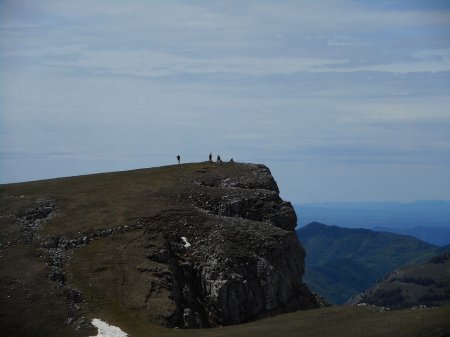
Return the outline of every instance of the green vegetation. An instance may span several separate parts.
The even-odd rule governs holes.
[[[437,264],[441,263],[445,263],[448,260],[450,259],[450,252],[445,252],[443,253],[433,257],[428,261],[431,263]]]
[[[352,229],[316,223],[312,223],[297,230],[297,234],[307,253],[305,261],[306,265],[305,282],[309,287],[334,303],[343,303],[351,297],[364,291],[387,273],[403,265],[423,260],[436,252],[437,247],[412,237],[383,232],[376,232],[365,229]]]
[[[304,279],[310,289],[312,289],[319,294],[331,300],[335,303],[343,303],[347,301],[350,294],[359,293],[367,289],[373,285],[373,280],[376,280],[378,275],[359,262],[348,259],[340,259],[335,261],[314,267],[306,266],[306,273]]]
[[[396,309],[422,305],[432,307],[446,305],[450,305],[450,253],[446,252],[430,259],[428,262],[416,265],[404,267],[396,270],[386,277],[374,287],[366,291],[358,301],[375,305],[391,307]]]

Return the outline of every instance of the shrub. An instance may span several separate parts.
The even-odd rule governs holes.
[[[450,259],[450,252],[445,252],[441,254],[430,259],[429,262],[435,264],[444,263],[445,261]]]

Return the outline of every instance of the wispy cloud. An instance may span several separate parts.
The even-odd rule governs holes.
[[[84,52],[81,58],[77,61],[49,61],[46,65],[55,66],[82,67],[89,69],[94,73],[152,77],[157,77],[190,74],[232,73],[249,76],[264,76],[282,74],[292,74],[298,72],[323,71],[331,65],[341,64],[346,62],[345,60],[287,57],[273,57],[269,58],[255,57],[231,57],[197,58],[180,57],[169,53],[141,50],[115,51],[103,50]]]
[[[351,36],[345,36],[337,35],[339,36],[334,36],[330,39],[327,42],[328,45],[334,47],[361,47],[361,46],[365,47],[370,46],[370,44],[367,39]]]

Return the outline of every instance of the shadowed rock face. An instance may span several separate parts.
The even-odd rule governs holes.
[[[172,253],[176,273],[190,276],[178,278],[182,284],[175,287],[178,291],[176,295],[179,310],[183,312],[183,318],[176,314],[173,321],[186,327],[222,324],[235,324],[270,315],[301,309],[317,307],[316,300],[301,282],[304,271],[304,249],[299,243],[294,232],[296,224],[296,215],[290,203],[281,200],[277,186],[267,166],[246,164],[241,166],[242,174],[235,176],[230,174],[228,167],[219,167],[212,170],[202,170],[195,181],[201,188],[192,193],[188,192],[183,196],[207,216],[208,230],[198,234],[202,239],[192,241],[191,247]],[[189,235],[196,237],[197,233]]]
[[[61,325],[67,336],[89,334],[89,320],[105,312],[110,319],[127,317],[142,324],[160,324],[188,328],[235,324],[290,311],[319,307],[316,299],[302,283],[305,253],[294,231],[297,219],[291,204],[280,199],[278,187],[268,168],[262,165],[230,163],[220,165],[213,163],[197,163],[149,169],[2,186],[2,221],[8,225],[8,234],[0,239],[6,242],[1,262],[17,284],[21,284],[21,270],[15,269],[13,262],[20,256],[25,266],[41,265],[40,275],[29,268],[27,288],[31,295],[24,299],[16,297],[19,291],[11,292],[9,287],[0,288],[8,296],[8,304],[0,312],[2,319],[13,329],[20,327],[20,318],[15,312],[23,312],[33,304],[29,317],[39,317],[34,326],[41,326],[43,335],[52,335],[45,327]],[[44,295],[57,290],[69,294],[56,297]],[[35,287],[43,274],[48,278]],[[35,292],[43,293],[38,297],[31,296]]]

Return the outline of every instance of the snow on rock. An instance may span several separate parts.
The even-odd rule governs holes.
[[[110,325],[106,322],[99,320],[101,319],[94,318],[91,322],[91,324],[98,328],[98,334],[95,336],[91,336],[94,337],[126,337],[129,335],[128,334],[124,332],[118,327]]]
[[[187,240],[187,238],[185,237],[181,237],[182,241],[184,242],[184,246],[185,248],[189,248],[191,245]]]

